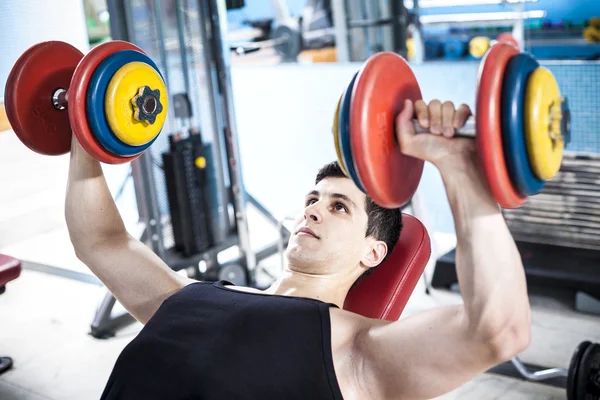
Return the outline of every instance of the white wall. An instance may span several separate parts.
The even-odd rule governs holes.
[[[4,98],[4,90],[7,78],[14,64],[20,55],[34,44],[44,41],[55,40],[60,40],[71,44],[86,54],[89,48],[83,5],[83,0],[0,0],[0,99]]]
[[[319,167],[336,158],[331,128],[337,100],[361,64],[282,65],[267,67],[233,67],[232,80],[244,178],[248,191],[278,215],[286,215],[300,209],[305,192],[310,188]],[[455,101],[457,105],[463,102],[474,108],[477,69],[478,63],[431,63],[413,67],[425,100],[438,99]],[[431,165],[427,164],[420,188],[429,216],[429,221],[436,231],[453,232],[453,221],[439,174]]]

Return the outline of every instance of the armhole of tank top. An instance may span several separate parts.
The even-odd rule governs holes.
[[[331,334],[332,336],[330,309],[332,305],[324,303],[318,305],[320,312],[322,332],[323,354],[326,372],[328,377],[328,381],[330,386],[332,395],[334,400],[343,400],[343,398],[337,377],[333,360]]]

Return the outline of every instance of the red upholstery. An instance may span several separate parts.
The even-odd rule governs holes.
[[[345,301],[344,309],[367,317],[392,321],[398,320],[429,260],[431,253],[431,245],[428,233],[424,225],[416,218],[408,214],[403,214],[403,228],[399,240],[392,253],[373,273],[362,280],[350,291]]]
[[[8,256],[0,254],[0,287],[4,286],[9,282],[19,277],[22,269],[21,263],[20,261]]]

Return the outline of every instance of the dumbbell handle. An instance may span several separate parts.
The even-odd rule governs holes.
[[[464,126],[455,130],[455,137],[466,138],[474,138],[476,135],[476,121],[475,116],[470,116],[467,120]],[[419,124],[417,119],[414,119],[413,121],[415,128],[416,133],[430,133],[430,128],[424,128]]]
[[[52,98],[52,102],[55,108],[59,110],[62,110],[66,108],[68,104],[68,91],[62,88],[60,88],[54,91]]]

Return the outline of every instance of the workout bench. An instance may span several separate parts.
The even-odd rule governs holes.
[[[12,281],[19,277],[22,269],[21,262],[18,260],[8,256],[0,254],[0,294],[4,293],[7,283]],[[12,359],[9,357],[0,357],[0,375],[12,367]]]
[[[399,239],[390,256],[370,275],[358,283],[348,294],[345,301],[344,309],[362,315],[366,317],[392,321],[398,320],[415,287],[423,273],[431,255],[431,244],[429,235],[424,225],[416,218],[408,214],[402,214],[403,228]]]

